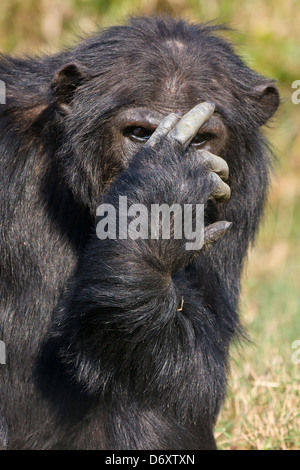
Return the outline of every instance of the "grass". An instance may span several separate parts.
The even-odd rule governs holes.
[[[290,363],[277,354],[277,349],[275,348],[262,358],[258,350],[249,355],[246,361],[237,361],[230,382],[230,391],[216,428],[216,435],[219,448],[223,450],[245,449],[250,450],[285,450],[300,449],[300,413],[299,409],[300,391],[300,381],[297,377],[299,367]]]

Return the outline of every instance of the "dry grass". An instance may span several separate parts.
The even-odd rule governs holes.
[[[300,381],[295,378],[297,371],[297,366],[284,363],[280,356],[276,356],[267,359],[266,371],[258,375],[251,362],[247,362],[233,371],[230,383],[230,392],[219,420],[216,431],[218,445],[220,449],[269,450],[285,450],[300,449],[300,411],[299,407],[300,397]]]

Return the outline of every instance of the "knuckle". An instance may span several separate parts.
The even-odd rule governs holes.
[[[229,168],[227,162],[222,158],[214,154],[213,154],[206,150],[200,150],[202,151],[196,153],[198,153],[199,161],[204,165],[206,169],[215,173],[219,175],[224,180],[228,179],[229,175]]]
[[[228,200],[230,198],[231,194],[231,190],[228,184],[227,184],[221,179],[219,175],[211,171],[210,175],[210,179],[213,185],[212,196],[216,199]]]

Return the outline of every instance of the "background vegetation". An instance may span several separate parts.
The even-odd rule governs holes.
[[[241,308],[243,317],[253,343],[245,347],[232,349],[233,367],[229,396],[217,425],[218,446],[223,449],[300,449],[300,364],[293,364],[291,357],[293,352],[292,343],[300,338],[300,282],[300,245],[299,241],[300,215],[300,105],[291,104],[292,82],[300,79],[300,9],[298,0],[209,0],[76,0],[0,0],[0,50],[12,53],[53,52],[75,41],[81,36],[93,31],[98,27],[123,22],[129,14],[168,13],[195,21],[216,19],[220,22],[227,22],[236,30],[229,35],[237,45],[237,49],[249,65],[261,73],[277,79],[282,98],[282,106],[271,128],[265,130],[275,147],[278,158],[277,176],[275,180],[265,221],[255,248],[250,256],[243,285],[243,292]]]

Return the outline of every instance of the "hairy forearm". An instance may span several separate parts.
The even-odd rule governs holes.
[[[224,352],[220,347],[218,317],[212,314],[208,305],[203,302],[203,293],[190,288],[184,269],[195,255],[201,256],[201,250],[195,253],[186,249],[186,236],[179,237],[137,238],[109,237],[99,240],[94,232],[80,259],[73,285],[57,320],[60,358],[68,365],[68,373],[72,375],[92,392],[105,394],[113,390],[117,383],[127,389],[134,376],[139,377],[140,390],[133,393],[139,395],[145,389],[153,388],[156,395],[160,393],[160,382],[168,369],[170,381],[180,373],[183,381],[186,373],[190,369],[191,376],[197,376],[199,370],[203,369],[208,352],[202,349],[207,342],[201,340],[202,336],[210,337],[216,354],[223,356]],[[118,226],[119,218],[119,198],[127,196],[127,205],[142,204],[147,209],[143,221],[147,223],[152,204],[183,205],[206,204],[211,194],[218,198],[224,189],[221,179],[208,172],[196,153],[190,153],[189,158],[179,149],[168,141],[152,149],[143,149],[105,195],[103,204],[114,206]],[[143,362],[136,361],[141,355]],[[162,350],[166,354],[161,357]]]

